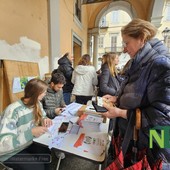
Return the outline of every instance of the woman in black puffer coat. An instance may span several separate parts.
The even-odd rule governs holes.
[[[66,105],[70,104],[71,97],[71,93],[73,88],[73,85],[71,81],[73,70],[74,70],[72,66],[73,58],[74,60],[73,56],[68,53],[66,53],[65,55],[58,60],[59,67],[57,69],[53,70],[52,74],[58,73],[62,73],[64,76],[66,80],[66,84],[63,87],[63,92],[64,100],[66,104]]]
[[[135,111],[136,108],[140,108],[142,117],[142,126],[139,132],[139,138],[138,149],[141,150],[147,147],[147,158],[150,164],[154,164],[158,159],[162,159],[164,170],[165,168],[165,163],[170,164],[170,148],[161,148],[155,141],[153,147],[154,148],[149,148],[149,130],[152,128],[170,126],[170,57],[167,49],[162,42],[155,38],[153,38],[156,34],[156,28],[150,23],[146,21],[139,19],[133,19],[130,23],[123,27],[121,31],[124,47],[124,51],[128,53],[131,58],[131,62],[129,62],[129,69],[126,70],[125,75],[125,79],[121,88],[121,92],[118,98],[111,96],[105,96],[106,99],[116,102],[118,107],[108,107],[107,105],[103,105],[109,110],[104,115],[110,118],[117,117],[118,119],[119,134],[123,138],[126,133],[128,123],[129,119]]]

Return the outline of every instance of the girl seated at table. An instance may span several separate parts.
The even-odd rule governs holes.
[[[43,109],[40,100],[46,95],[47,85],[45,82],[39,79],[31,79],[26,85],[24,92],[24,97],[17,101],[11,104],[6,108],[2,114],[2,117],[0,121],[0,161],[9,167],[13,168],[15,170],[20,170],[25,169],[23,170],[38,169],[44,170],[50,169],[49,165],[50,159],[50,150],[37,144],[33,143],[33,138],[38,137],[47,132],[47,128],[53,123],[50,119],[46,118],[46,114]],[[41,158],[36,154],[41,154],[42,158],[44,157],[48,158],[49,162],[45,162],[41,161],[37,162],[36,160]],[[27,162],[31,160],[31,162]]]

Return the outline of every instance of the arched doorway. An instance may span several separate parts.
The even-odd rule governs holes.
[[[93,46],[91,50],[91,52],[93,55],[93,62],[97,70],[99,68],[101,64],[101,60],[100,59],[104,53],[112,51],[113,52],[119,53],[121,57],[120,59],[121,61],[121,65],[127,63],[125,62],[129,60],[129,56],[121,54],[122,52],[122,43],[120,31],[122,26],[126,25],[129,22],[134,18],[138,16],[137,15],[131,4],[127,2],[119,1],[118,1],[110,3],[107,7],[106,5],[99,13],[96,18],[95,23],[95,29],[91,30],[90,31],[91,35],[94,36],[95,41],[92,42]]]

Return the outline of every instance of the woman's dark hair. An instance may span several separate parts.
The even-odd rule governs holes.
[[[61,73],[54,73],[53,75],[52,73],[51,82],[53,82],[55,84],[65,84],[66,82],[64,75]]]

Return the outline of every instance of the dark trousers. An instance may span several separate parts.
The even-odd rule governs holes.
[[[39,144],[37,144],[33,143],[32,145],[13,156],[4,162],[3,163],[7,166],[14,169],[15,170],[50,170],[51,152],[48,148]]]
[[[86,105],[88,101],[92,99],[92,96],[75,96],[76,100],[76,103],[78,103]]]
[[[71,101],[71,93],[63,93],[64,100],[66,105],[69,105]]]

